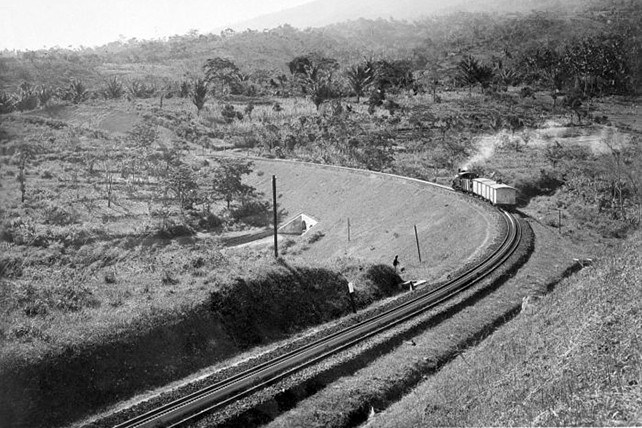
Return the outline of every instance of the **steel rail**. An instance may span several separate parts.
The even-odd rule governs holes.
[[[445,301],[482,280],[504,263],[518,248],[521,237],[521,225],[511,214],[501,210],[507,228],[507,232],[497,250],[477,265],[433,290],[419,294],[414,298],[399,305],[353,325],[293,350],[176,400],[145,413],[116,426],[116,428],[141,428],[165,426],[178,426],[224,406],[240,398],[269,385],[283,378],[368,338],[405,321]]]

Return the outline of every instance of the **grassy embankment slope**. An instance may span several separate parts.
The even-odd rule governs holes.
[[[516,320],[502,328],[479,346],[464,353],[436,375],[428,379],[405,398],[374,419],[368,427],[415,426],[570,426],[574,425],[631,426],[642,424],[642,393],[641,316],[642,285],[639,280],[642,275],[642,236],[637,232],[618,248],[578,274],[561,282],[554,292],[526,308]]]
[[[271,194],[271,177],[277,175],[278,206],[285,209],[291,217],[302,212],[320,221],[308,234],[323,234],[322,238],[310,246],[295,245],[286,253],[307,260],[367,260],[372,263],[389,264],[397,253],[405,269],[404,277],[418,279],[437,280],[482,254],[498,232],[492,214],[486,209],[465,199],[462,195],[455,194],[421,183],[383,176],[375,173],[355,173],[344,170],[316,165],[260,160],[255,160],[255,173],[247,181],[267,195]],[[419,263],[414,231],[415,224],[419,237],[422,261]],[[289,245],[305,242],[307,238],[283,237]],[[350,242],[347,228],[350,219]]]

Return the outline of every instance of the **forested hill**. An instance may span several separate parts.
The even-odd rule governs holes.
[[[367,58],[410,61],[414,70],[442,78],[448,75],[462,58],[470,54],[483,61],[514,57],[524,51],[548,47],[555,50],[569,40],[579,40],[593,35],[618,34],[623,37],[634,73],[641,68],[642,23],[642,2],[634,0],[587,1],[584,9],[560,9],[507,14],[476,12],[461,12],[409,21],[360,19],[319,28],[300,30],[288,25],[265,31],[248,30],[243,32],[225,31],[219,34],[202,34],[192,33],[163,40],[115,42],[96,48],[68,50],[58,48],[25,52],[4,52],[0,59],[0,90],[14,92],[22,82],[57,87],[68,85],[71,79],[81,79],[89,87],[101,86],[109,78],[142,79],[158,87],[201,76],[206,59],[221,57],[233,61],[243,74],[255,81],[266,81],[288,73],[287,63],[297,56],[313,52],[335,60],[344,68]]]
[[[428,16],[436,16],[459,12],[523,13],[538,10],[567,11],[587,4],[586,0],[518,0],[451,0],[447,1],[439,0],[317,0],[306,4],[238,23],[229,27],[239,32],[248,29],[261,30],[265,28],[274,28],[287,23],[297,28],[320,27],[362,18],[369,19],[388,19],[413,21]]]

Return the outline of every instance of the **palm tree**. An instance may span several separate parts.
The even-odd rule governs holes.
[[[194,81],[193,86],[191,93],[191,98],[193,102],[197,108],[197,114],[199,114],[203,107],[205,103],[207,96],[208,90],[207,85],[207,81],[201,78]]]
[[[365,63],[352,66],[346,70],[345,74],[350,85],[357,96],[357,104],[360,100],[360,96],[363,96],[366,89],[374,83],[375,79],[375,68],[370,60],[366,60]]]

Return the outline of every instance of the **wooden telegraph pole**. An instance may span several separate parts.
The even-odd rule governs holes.
[[[418,226],[414,225],[414,229],[416,241],[417,248],[419,261],[421,264],[422,260],[421,257],[420,246],[418,236],[417,227]]]
[[[274,226],[273,224],[274,230],[274,252],[275,258],[278,258],[278,249],[277,226],[277,204],[276,181],[276,175],[273,175],[272,178],[273,202],[273,220]]]
[[[350,219],[348,216],[347,223],[347,235],[348,241],[349,243],[351,239],[350,232]]]

